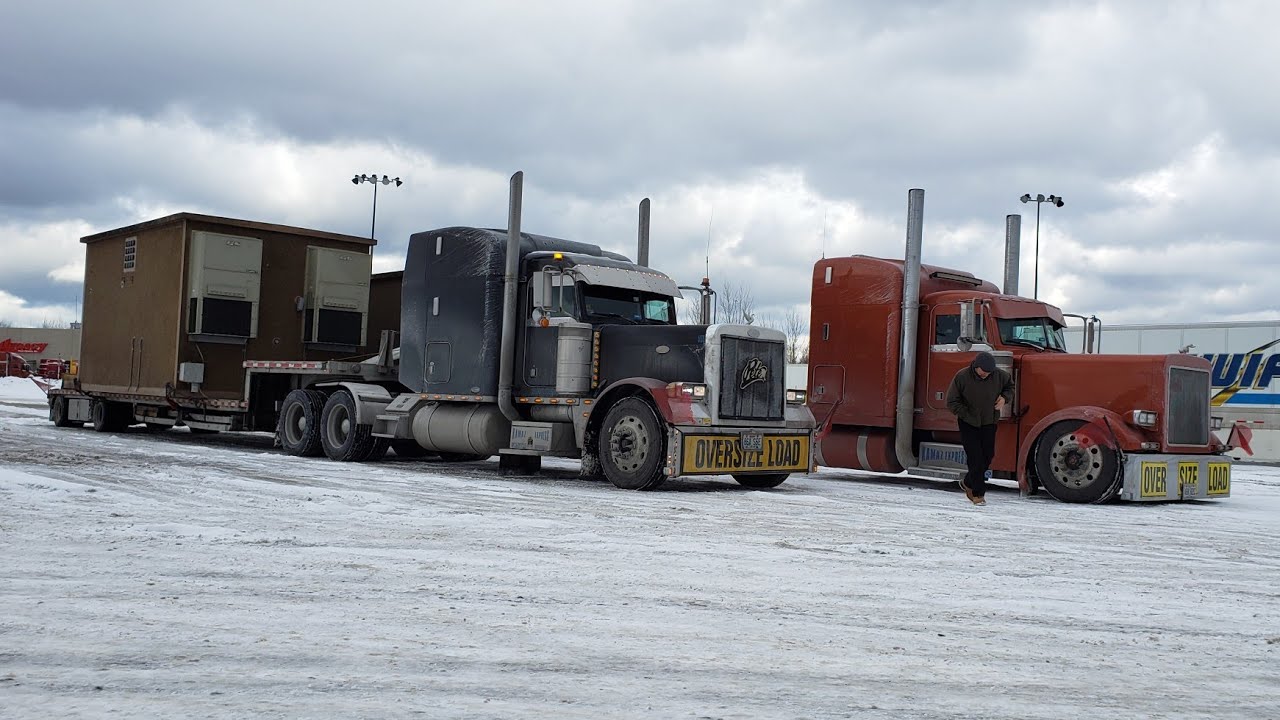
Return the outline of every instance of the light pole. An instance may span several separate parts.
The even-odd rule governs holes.
[[[1064,203],[1062,196],[1052,195],[1052,194],[1047,197],[1042,194],[1038,194],[1034,197],[1029,194],[1025,194],[1020,197],[1021,202],[1025,203],[1033,201],[1037,203],[1036,228],[1035,256],[1034,284],[1033,285],[1033,299],[1038,299],[1038,265],[1039,243],[1040,207],[1043,202],[1048,202],[1058,207],[1062,207]]]
[[[378,184],[387,185],[394,183],[397,187],[403,184],[399,177],[394,178],[390,178],[385,174],[379,179],[376,174],[370,175],[361,174],[353,177],[351,182],[357,185],[363,182],[372,183],[374,187],[373,200],[373,211],[371,223],[371,230],[370,239],[375,240],[374,231],[376,227],[376,214],[377,194]]]

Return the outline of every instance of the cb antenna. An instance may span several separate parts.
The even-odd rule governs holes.
[[[824,208],[824,216],[822,232],[821,249],[821,258],[825,260],[825,245],[827,240],[828,226],[828,208]]]
[[[709,278],[709,257],[712,233],[712,226],[714,218],[714,209],[712,207],[708,223],[708,228],[706,248],[704,277]]]

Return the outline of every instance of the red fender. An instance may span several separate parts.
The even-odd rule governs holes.
[[[1027,468],[1032,448],[1036,446],[1041,435],[1053,424],[1066,420],[1082,420],[1087,424],[1079,431],[1084,437],[1083,441],[1091,441],[1109,448],[1127,451],[1139,450],[1145,439],[1140,433],[1129,426],[1122,416],[1111,410],[1094,406],[1077,406],[1057,411],[1041,419],[1026,435],[1027,441],[1022,443],[1019,449],[1017,465],[1017,479],[1020,490],[1024,495],[1030,492]]]
[[[611,405],[612,398],[621,392],[628,395],[637,393],[625,392],[626,388],[637,388],[645,392],[653,403],[662,419],[669,425],[688,425],[694,423],[690,408],[692,401],[670,396],[667,391],[667,382],[645,377],[633,377],[615,381],[598,394],[592,411],[594,415],[594,408]]]

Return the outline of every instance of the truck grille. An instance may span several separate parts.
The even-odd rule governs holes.
[[[754,420],[782,420],[785,397],[785,347],[781,342],[724,336],[721,343],[721,385],[719,395],[719,417],[727,419]]]
[[[1209,441],[1209,427],[1210,379],[1209,372],[1184,368],[1175,367],[1170,369],[1168,394],[1167,443],[1173,445],[1207,445]]]

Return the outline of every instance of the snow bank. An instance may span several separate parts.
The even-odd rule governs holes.
[[[45,401],[47,397],[45,392],[30,378],[0,377],[0,400],[39,401]]]

